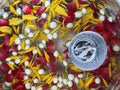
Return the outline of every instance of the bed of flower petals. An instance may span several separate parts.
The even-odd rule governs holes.
[[[111,84],[110,83],[115,72],[117,67],[115,56],[117,54],[115,53],[120,51],[120,38],[117,32],[114,28],[115,17],[111,10],[109,10],[103,0],[13,0],[13,2],[6,2],[4,7],[0,9],[0,70],[4,73],[2,77],[4,78],[3,89],[7,89],[11,88],[13,90],[105,90],[105,88],[110,88]],[[70,45],[70,42],[75,35],[80,32],[85,30],[89,30],[94,31],[102,35],[105,40],[108,47],[108,53],[105,61],[101,67],[95,70],[91,71],[83,71],[81,70],[73,64],[71,62],[69,55],[68,49]]]

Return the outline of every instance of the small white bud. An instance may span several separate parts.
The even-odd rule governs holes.
[[[68,49],[71,43],[71,41],[69,41],[66,43],[66,47],[68,47]]]
[[[32,52],[33,54],[37,54],[37,50],[33,50]]]
[[[5,81],[5,85],[9,87],[13,84],[9,82],[7,82]]]
[[[36,78],[32,81],[35,83],[38,83],[39,80]]]
[[[27,45],[25,46],[25,50],[29,49],[30,47],[31,46]]]
[[[53,38],[56,39],[57,39],[58,35],[57,33],[53,33]]]
[[[103,9],[101,9],[99,10],[100,14],[104,15],[105,14],[105,10]]]
[[[62,83],[62,78],[63,77],[59,76],[58,81]]]
[[[63,79],[63,84],[66,85],[67,85],[68,82],[67,79]]]
[[[26,39],[25,42],[25,44],[29,45],[30,43],[30,39]]]
[[[58,57],[59,53],[60,52],[56,51],[53,53],[54,57]]]
[[[12,72],[12,70],[10,70],[9,69],[8,74],[11,74]]]
[[[28,80],[29,77],[26,75],[24,75],[24,80]]]
[[[3,15],[4,13],[4,9],[0,9],[0,15]]]
[[[60,81],[58,84],[57,82],[57,86],[60,88],[62,88],[63,85]]]
[[[20,63],[20,59],[16,59],[15,62],[15,64],[19,64]]]
[[[12,52],[12,55],[15,56],[17,55],[17,52]]]
[[[13,61],[9,61],[10,64],[14,65],[15,63]]]
[[[114,44],[113,49],[115,52],[119,52],[120,50],[120,46],[116,45],[115,46]]]
[[[81,72],[79,75],[78,73],[78,78],[83,78],[84,76]]]
[[[6,11],[3,15],[3,18],[8,18],[9,15]]]
[[[50,24],[50,28],[53,29],[57,27],[57,23],[55,22],[51,22]]]
[[[46,29],[44,31],[45,34],[49,34],[50,32],[50,30]]]
[[[97,90],[95,88],[91,88],[90,90]]]
[[[109,22],[113,22],[113,18],[112,17],[108,17],[108,20]]]
[[[87,10],[85,9],[87,8],[83,8],[82,11],[83,14],[85,14]]]
[[[58,78],[56,77],[53,78],[53,83],[57,84],[56,83],[58,82]]]
[[[15,40],[15,44],[20,44],[21,42],[20,38],[16,38]]]
[[[50,5],[50,1],[46,1],[45,3],[45,7],[48,7]]]
[[[40,47],[41,49],[45,47],[44,46],[41,42],[39,45],[39,49]]]
[[[44,88],[41,87],[37,88],[37,90],[44,90],[42,89]]]
[[[46,13],[42,13],[41,16],[41,18],[46,19],[47,18],[47,14]]]
[[[29,27],[25,27],[25,32],[30,33],[30,28]]]
[[[105,20],[105,16],[104,15],[100,15],[99,18],[102,22],[103,21]]]
[[[35,86],[31,86],[31,90],[36,90],[36,87]]]
[[[29,83],[28,81],[25,85],[26,89],[30,89],[31,87],[30,81]]]
[[[52,38],[52,34],[47,34],[47,38],[50,40],[52,40],[53,36]]]
[[[79,79],[76,77],[75,76],[74,81],[77,85],[79,83]]]
[[[2,65],[2,61],[0,61],[0,65]]]
[[[74,75],[72,74],[68,74],[68,78],[69,80],[73,80],[74,79]]]
[[[19,16],[20,14],[21,16],[22,12],[21,8],[17,8],[16,12],[17,12]]]
[[[50,90],[58,90],[58,87],[56,85],[52,85]]]
[[[73,26],[73,24],[71,23],[69,23],[65,26],[68,28],[72,28]]]
[[[9,62],[10,60],[11,62],[11,58],[7,57],[9,58],[4,59]]]
[[[64,66],[68,66],[68,64],[64,59],[63,64]]]
[[[20,50],[22,49],[21,45],[18,45],[17,49]]]
[[[68,86],[71,87],[73,86],[73,82],[72,81],[68,81]]]
[[[80,11],[76,11],[75,14],[75,18],[81,18],[82,16],[82,12]]]
[[[22,34],[19,34],[19,38],[22,39],[26,37]]]
[[[25,74],[30,75],[32,72],[30,69],[25,69]]]
[[[26,66],[30,65],[29,64],[29,61],[25,61],[24,64]]]
[[[29,38],[32,38],[34,35],[31,31],[28,35]]]
[[[98,76],[96,79],[95,77],[95,82],[96,84],[100,84],[101,80]]]
[[[46,45],[46,41],[44,40],[41,41],[43,45]]]
[[[44,69],[41,69],[37,72],[40,74],[44,74],[45,70],[44,72]]]

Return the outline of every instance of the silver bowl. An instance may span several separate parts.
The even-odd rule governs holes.
[[[103,63],[107,55],[107,46],[102,36],[99,34],[95,32],[91,31],[86,31],[82,32],[78,34],[72,39],[71,44],[69,48],[69,54],[71,59],[74,65],[75,64],[77,66],[81,69],[85,71],[93,70],[99,68]]]

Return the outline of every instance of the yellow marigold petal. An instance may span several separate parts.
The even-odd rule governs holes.
[[[29,14],[30,15],[22,15],[22,19],[25,20],[35,20],[39,17],[37,17],[33,15]]]
[[[10,58],[13,60],[15,60],[21,58],[21,56],[11,56]]]
[[[38,53],[38,55],[42,56],[42,54],[39,48],[37,47],[36,49]]]
[[[25,53],[33,51],[35,49],[34,45],[33,47],[30,47],[27,51],[26,49]]]
[[[7,63],[9,67],[13,70],[15,70],[15,68],[13,64],[9,63]]]
[[[55,9],[55,12],[61,15],[66,16],[67,16],[67,11],[66,13],[65,9],[58,5]]]
[[[9,24],[12,25],[20,25],[18,24],[22,23],[22,19],[18,18],[12,18],[10,19],[9,20]]]
[[[90,78],[89,76],[85,83],[85,88],[88,88],[91,83],[93,82],[95,77],[94,76],[90,76]]]
[[[14,33],[10,39],[10,47],[14,42],[15,40],[18,36],[15,34]]]
[[[14,14],[18,16],[18,14],[14,8],[14,7],[10,5],[9,8],[10,6],[10,11]]]
[[[109,87],[109,86],[105,79],[103,77],[102,80],[105,86],[108,87]]]
[[[39,38],[42,40],[48,41],[48,39],[46,35],[42,32],[39,33]]]
[[[38,72],[36,70],[32,70],[35,75],[37,76],[38,80],[40,80],[40,76]]]
[[[32,21],[28,21],[30,22],[27,22],[26,26],[34,30],[37,30],[38,28],[36,24],[35,25]]]
[[[10,27],[6,26],[1,26],[0,29],[1,32],[4,33],[8,34],[12,34],[12,29]]]
[[[28,55],[27,57],[26,55],[21,61],[19,65],[20,65],[25,62],[25,61],[29,59]]]
[[[53,82],[53,77],[51,75],[46,81],[47,84],[51,84],[52,80]]]
[[[36,38],[37,40],[37,36],[38,37],[40,32],[38,30],[34,35],[32,39],[33,42]]]
[[[69,64],[69,66],[71,69],[72,70],[77,72],[81,72],[83,71],[79,69],[79,68],[72,64]]]
[[[79,80],[79,85],[80,87],[84,87],[84,83],[82,79]]]
[[[112,64],[110,63],[108,67],[109,75],[110,78],[112,75]]]
[[[46,51],[44,49],[44,54],[47,61],[48,62],[50,62],[50,58]]]
[[[22,50],[24,50],[25,46],[25,40],[23,38],[21,45]]]
[[[16,4],[20,3],[20,0],[17,0],[13,2],[12,5],[13,6],[18,5]]]

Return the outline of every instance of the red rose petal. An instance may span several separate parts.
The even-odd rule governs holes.
[[[42,28],[46,21],[46,19],[42,19],[36,22],[36,24],[41,28]]]
[[[17,49],[18,45],[13,45],[9,50],[9,52],[17,51]]]
[[[37,57],[37,59],[35,63],[36,63],[37,66],[39,63],[42,68],[47,62],[45,58],[46,57],[41,56],[39,57]]]
[[[33,4],[37,4],[41,1],[39,0],[28,0],[31,1],[29,2]]]
[[[115,52],[113,50],[111,46],[108,46],[108,56],[110,57],[114,57],[115,56]]]
[[[6,49],[0,48],[0,60],[3,61],[9,56],[8,51]]]
[[[108,67],[104,68],[102,67],[98,69],[97,74],[98,75],[103,78],[107,80],[109,79],[109,74]]]
[[[95,28],[95,31],[100,32],[101,32],[105,31],[104,24],[105,23],[101,22],[100,23],[99,22]]]
[[[48,84],[45,84],[42,86],[43,90],[48,90],[49,86]]]
[[[18,69],[16,75],[15,75],[18,80],[23,80],[24,72],[20,69]]]
[[[13,82],[12,81],[14,77],[12,74],[7,74],[5,78],[5,81],[9,82]]]
[[[79,4],[86,4],[86,1],[84,0],[78,0]]]
[[[78,90],[77,86],[74,82],[71,88],[71,90]]]
[[[36,12],[37,15],[41,15],[45,10],[45,7],[41,6]]]
[[[7,35],[5,36],[4,37],[4,45],[9,46],[10,41],[10,37],[11,36]]]
[[[9,69],[10,69],[8,65],[6,63],[2,63],[4,64],[0,65],[0,68],[3,73],[8,74]]]
[[[9,22],[8,21],[4,19],[0,19],[0,26],[9,26]]]
[[[68,59],[69,58],[68,53],[68,49],[66,49],[63,53],[63,57],[66,59]]]
[[[53,53],[55,50],[55,43],[51,40],[49,40],[46,44],[46,51],[49,53]]]
[[[49,70],[54,73],[56,72],[56,67],[57,67],[55,63],[50,62],[46,64]]]
[[[22,9],[25,14],[31,14],[32,10],[32,7],[26,4],[21,4]]]
[[[67,6],[68,11],[75,12],[77,10],[77,6],[75,2],[70,2],[72,3],[68,3]]]
[[[24,85],[22,81],[18,81],[17,83],[13,84],[12,88],[14,89],[12,90],[26,90]]]
[[[117,36],[113,36],[111,39],[113,45],[120,45],[120,37]]]

